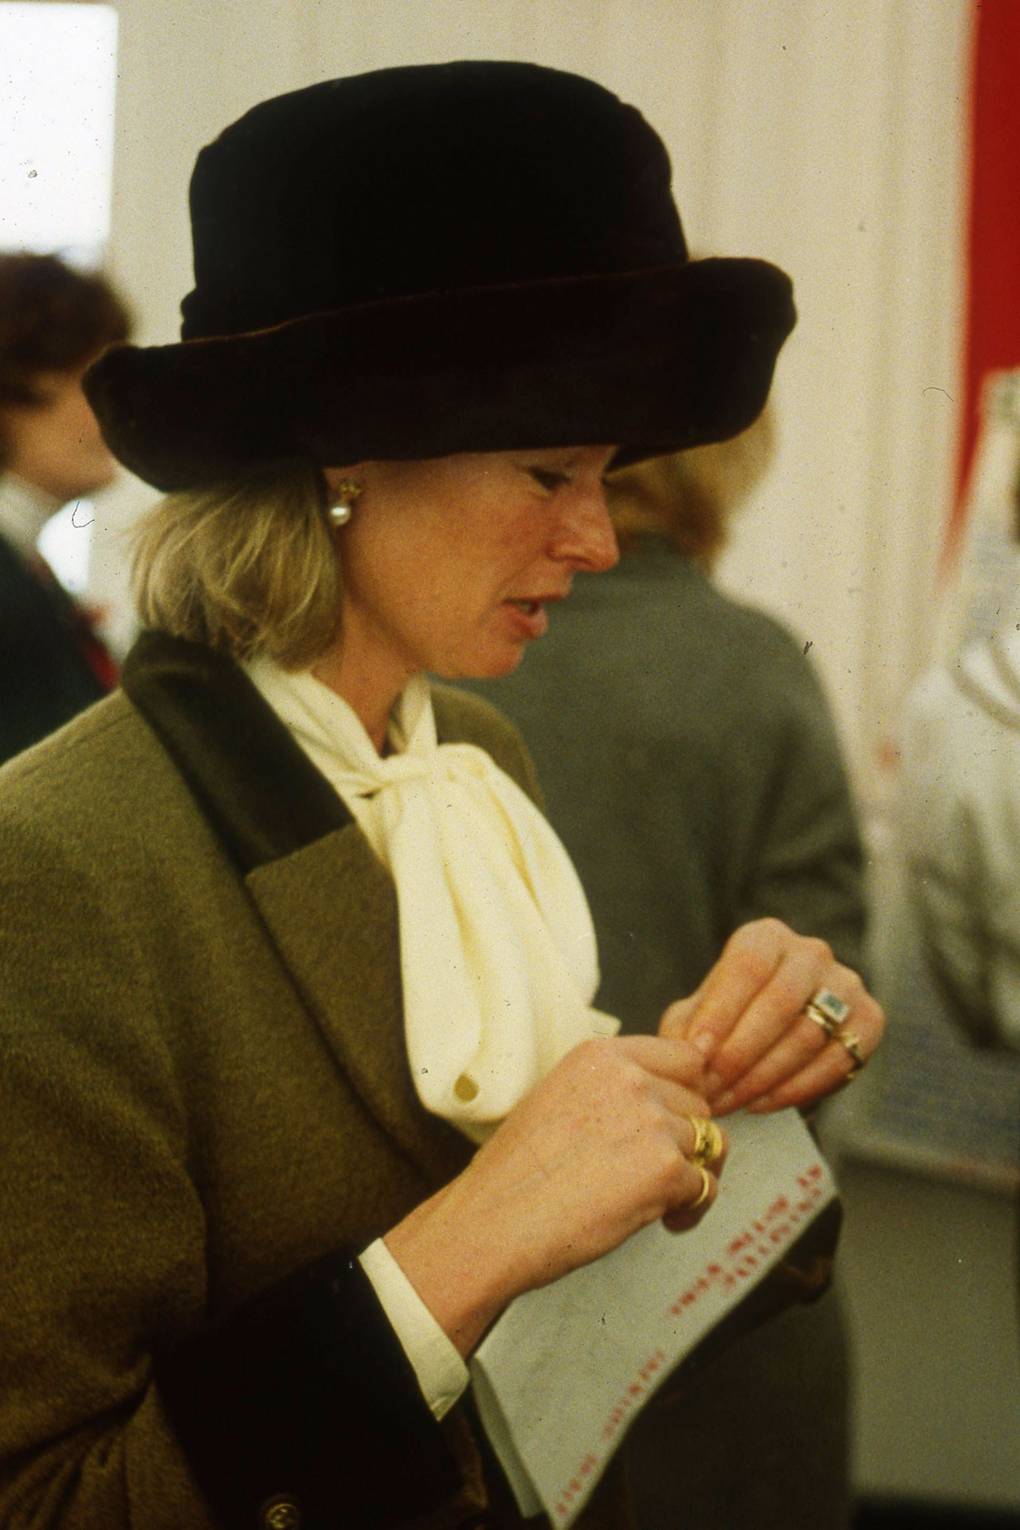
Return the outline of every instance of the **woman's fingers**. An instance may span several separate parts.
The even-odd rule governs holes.
[[[632,1066],[620,1082],[621,1093],[637,1091],[658,1102],[671,1129],[678,1147],[685,1156],[696,1155],[700,1161],[724,1164],[729,1145],[725,1132],[710,1119],[712,1112],[705,1094],[697,1087],[702,1081],[703,1065],[701,1054],[686,1041],[636,1035],[616,1038],[607,1043],[618,1064],[622,1059]],[[602,1067],[606,1043],[590,1043],[590,1068]]]
[[[705,1094],[691,1085],[701,1083],[703,1071],[702,1055],[688,1042],[648,1036],[627,1036],[616,1039],[614,1045],[641,1069],[644,1087],[658,1100],[675,1123],[678,1144],[685,1155],[713,1165],[718,1174],[729,1150],[725,1132],[710,1119],[712,1112]]]
[[[715,1062],[716,1074],[725,1081],[716,1089],[712,1079],[706,1089],[715,1113],[723,1113],[762,1102],[765,1110],[805,1104],[835,1088],[867,1061],[879,1044],[884,1024],[883,1012],[854,972],[833,963],[820,983],[803,995],[799,1007],[794,1009],[796,988],[787,993],[764,993],[759,1000],[759,1013],[748,1016],[746,1032],[734,1035],[734,1052],[722,1052]],[[812,998],[821,991],[836,1001],[825,1026],[808,1014]],[[778,1039],[755,1056],[756,1048],[778,1031]]]
[[[726,1133],[711,1117],[709,1105],[686,1081],[702,1077],[702,1054],[685,1041],[642,1036],[621,1037],[615,1045],[643,1071],[642,1087],[660,1104],[674,1134],[681,1159],[676,1197],[661,1219],[670,1231],[681,1232],[695,1227],[715,1202],[729,1147]]]
[[[860,1003],[853,1006],[847,1020],[837,1027],[831,1039],[825,1039],[819,1052],[800,1068],[756,1090],[755,1095],[746,1097],[746,1107],[750,1112],[760,1113],[806,1104],[844,1086],[859,1072],[877,1048],[885,1023],[884,1014],[877,1002],[865,993]],[[744,1081],[740,1081],[739,1094],[744,1095]]]
[[[729,1084],[721,1083],[710,1090],[713,1110],[722,1114],[741,1108],[797,1075],[813,1062],[826,1045],[828,1037],[802,1013],[787,1029],[777,1042],[743,1074],[738,1076]]]
[[[706,1167],[692,1163],[688,1166],[691,1171],[686,1177],[690,1187],[690,1196],[662,1217],[663,1224],[669,1231],[678,1233],[690,1230],[697,1225],[715,1202],[719,1189],[718,1176]]]
[[[863,1005],[872,1003],[858,975],[826,956],[827,946],[819,950],[791,952],[722,1045],[713,1060],[712,1070],[721,1083],[709,1078],[705,1089],[717,1110],[731,1110],[742,1106],[792,1076],[816,1058],[828,1041],[830,1032],[807,1012],[815,995],[829,994],[837,1012],[859,1017]],[[832,1029],[835,1023],[826,1017],[826,1025]]]
[[[736,931],[705,985],[702,1001],[689,1024],[689,1040],[704,1052],[707,1044],[712,1071],[728,1083],[746,1073],[781,1037],[819,986],[833,974],[834,957],[824,942],[795,935],[777,921],[760,921]]]
[[[717,1072],[720,1050],[756,998],[772,980],[794,942],[801,940],[777,920],[763,919],[743,926],[730,937],[720,957],[695,994],[670,1006],[663,1016],[659,1033],[687,1039]]]
[[[689,1040],[707,1058],[702,1087],[716,1115],[756,1103],[756,1108],[773,1109],[804,1103],[836,1087],[871,1055],[878,1043],[884,1023],[882,1012],[855,973],[837,963],[826,943],[797,935],[776,920],[760,920],[738,929],[696,994],[670,1007],[663,1016],[662,1033]],[[820,993],[831,995],[840,1025],[824,1014],[812,1021],[805,1007]],[[841,1033],[851,1037],[851,1050],[838,1039]]]
[[[715,1137],[707,1100],[685,1081],[700,1074],[700,1055],[685,1042],[642,1036],[587,1041],[574,1049],[515,1109],[475,1159],[476,1171],[488,1166],[498,1178],[509,1161],[528,1164],[527,1175],[539,1171],[520,1210],[527,1223],[550,1237],[550,1260],[576,1264],[614,1247],[637,1228],[676,1210],[701,1218],[711,1203],[712,1193],[691,1210],[703,1183],[699,1168],[690,1162],[707,1128],[710,1140],[701,1150],[714,1177],[722,1169],[726,1151],[726,1136]]]
[[[639,1035],[621,1036],[613,1040],[613,1046],[624,1056],[652,1075],[668,1079],[699,1094],[703,1094],[704,1076],[704,1055],[686,1039],[678,1035],[668,1036],[661,1033],[657,1036]]]

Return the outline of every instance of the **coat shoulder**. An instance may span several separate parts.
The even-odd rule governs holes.
[[[685,604],[678,610],[686,627],[703,625],[709,642],[736,645],[756,656],[761,663],[784,663],[797,671],[810,672],[811,666],[806,656],[813,644],[800,638],[790,626],[765,608],[735,597],[698,570],[685,584]]]
[[[88,708],[54,733],[0,767],[0,843],[13,843],[24,833],[35,846],[45,840],[95,854],[150,824],[155,802],[161,803],[161,828],[167,832],[166,815],[177,817],[190,800],[173,764],[124,692],[118,691]]]

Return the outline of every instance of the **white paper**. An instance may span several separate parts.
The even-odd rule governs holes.
[[[472,1382],[482,1420],[525,1516],[545,1511],[555,1526],[569,1527],[589,1497],[634,1416],[685,1355],[775,1266],[837,1191],[831,1173],[797,1111],[789,1110],[770,1116],[741,1116],[725,1121],[731,1144],[717,1202],[696,1230],[672,1235],[657,1222],[602,1259],[515,1301],[492,1328],[471,1361]]]

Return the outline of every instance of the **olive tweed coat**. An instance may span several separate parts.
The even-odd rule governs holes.
[[[490,1525],[463,1403],[437,1425],[353,1255],[462,1166],[469,1149],[456,1132],[418,1107],[403,1046],[394,887],[342,804],[234,664],[194,645],[146,633],[125,665],[124,687],[0,773],[0,1047],[0,1220],[3,1260],[0,1312],[0,1522],[6,1527],[163,1530]],[[518,736],[482,702],[436,690],[439,737],[475,741],[530,790],[535,786]]]

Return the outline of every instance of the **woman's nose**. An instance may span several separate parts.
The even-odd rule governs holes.
[[[551,555],[559,561],[566,562],[579,571],[602,572],[612,568],[619,561],[619,551],[616,536],[608,510],[603,487],[599,485],[565,510],[564,514],[555,532],[550,550]]]

